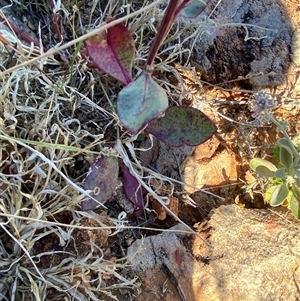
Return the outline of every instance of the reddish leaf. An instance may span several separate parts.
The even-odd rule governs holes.
[[[100,70],[101,69],[121,82],[126,85],[132,81],[132,69],[135,51],[134,41],[130,32],[123,23],[120,23],[108,29],[105,36],[97,35],[89,39],[84,42],[88,53],[91,58]]]
[[[86,190],[94,190],[89,194],[98,201],[91,199],[86,200],[81,203],[82,210],[86,211],[95,209],[98,205],[104,203],[111,197],[114,192],[117,185],[118,175],[119,172],[118,157],[101,155],[96,159],[91,166],[87,175],[83,183],[83,188]]]
[[[135,208],[135,216],[138,217],[141,215],[144,209],[144,205],[143,196],[144,192],[143,189],[135,177],[130,173],[128,168],[123,164],[121,164],[123,183],[123,187],[125,194],[130,201],[134,204]]]

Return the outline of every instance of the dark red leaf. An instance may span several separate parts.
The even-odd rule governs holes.
[[[97,66],[108,74],[114,77],[126,85],[132,81],[132,69],[135,51],[134,41],[130,32],[123,23],[120,23],[108,29],[106,35],[96,35],[84,42],[88,53],[90,57]]]
[[[141,215],[144,209],[144,204],[143,197],[144,191],[143,189],[135,177],[130,173],[128,168],[122,163],[120,166],[122,171],[123,185],[123,187],[125,194],[130,201],[134,204],[135,208],[135,216],[138,217]]]

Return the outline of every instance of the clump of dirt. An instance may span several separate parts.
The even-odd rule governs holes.
[[[291,43],[293,32],[293,28],[291,20],[285,16],[288,14],[286,6],[278,0],[274,0],[260,1],[256,0],[248,1],[223,1],[219,3],[215,0],[208,4],[202,17],[207,16],[213,22],[195,43],[193,52],[191,56],[194,65],[198,67],[202,74],[202,78],[206,81],[227,88],[232,88],[235,84],[245,89],[260,89],[266,87],[276,86],[285,82],[285,76],[291,62]]]

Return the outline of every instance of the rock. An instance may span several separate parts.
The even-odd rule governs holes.
[[[287,17],[288,15],[283,4],[280,0],[223,0],[225,1],[212,0],[208,4],[205,10],[198,18],[198,27],[208,24],[205,29],[197,40],[190,40],[189,49],[195,44],[191,56],[191,61],[199,68],[203,75],[203,79],[214,84],[219,84],[234,80],[236,84],[246,88],[260,89],[264,87],[272,87],[283,83],[291,61],[291,47],[293,30],[291,22]],[[208,16],[210,21],[203,22],[204,18]],[[231,87],[228,84],[223,87]]]
[[[292,59],[296,67],[300,68],[300,50],[299,52],[300,46],[300,27],[294,32],[293,36],[292,51]]]
[[[153,137],[153,146],[149,138],[141,143],[140,149],[144,149],[147,151],[140,151],[138,155],[142,160],[145,163],[152,166],[157,172],[163,175],[179,181],[182,180],[181,167],[183,163],[191,154],[195,148],[190,146],[172,147],[160,141]]]
[[[215,136],[202,144],[196,147],[192,155],[187,158],[182,167],[182,171],[185,183],[187,184],[184,188],[188,193],[192,193],[204,187],[214,187],[229,184],[238,180],[238,161],[235,154],[232,151],[225,149],[218,151],[217,152],[220,142]]]
[[[299,227],[293,223],[267,210],[243,209],[235,205],[221,206],[212,211],[210,219],[195,225],[198,234],[211,245],[211,248],[195,235],[176,232],[184,229],[182,225],[178,225],[171,229],[175,232],[168,232],[136,241],[128,250],[128,259],[134,271],[143,274],[143,293],[136,300],[154,300],[219,301],[232,301],[241,300],[245,301],[270,300],[299,300],[300,295],[299,288],[300,271],[299,267],[300,251],[300,236]],[[167,289],[157,285],[156,279],[162,280],[164,274],[165,283],[169,283]],[[170,282],[177,288],[172,291]]]

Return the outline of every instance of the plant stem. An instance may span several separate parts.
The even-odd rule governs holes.
[[[49,5],[51,10],[54,26],[56,33],[58,37],[59,42],[63,41],[62,40],[62,37],[60,28],[58,18],[55,11],[55,6],[53,0],[49,0]]]
[[[21,30],[15,25],[10,21],[8,19],[4,19],[1,15],[0,17],[0,21],[7,25],[13,32],[23,40],[28,43],[32,43],[35,45],[33,46],[39,47],[40,45],[39,41],[33,38],[27,33],[26,32]]]
[[[169,31],[176,17],[179,12],[178,9],[177,9],[181,0],[170,0],[167,9],[160,26],[157,35],[156,35],[154,40],[149,51],[149,54],[146,61],[144,69],[147,69],[147,67],[152,65],[156,55],[162,43]],[[187,2],[187,0],[184,1]]]
[[[265,112],[266,116],[278,127],[286,139],[291,140],[291,139],[288,134],[286,130],[278,120],[272,115],[267,112]],[[291,147],[294,157],[298,160],[300,156],[298,152],[293,143],[291,143],[290,147]]]
[[[178,7],[176,11],[176,17],[178,15],[183,8],[187,5],[190,0],[183,0],[182,2]]]

